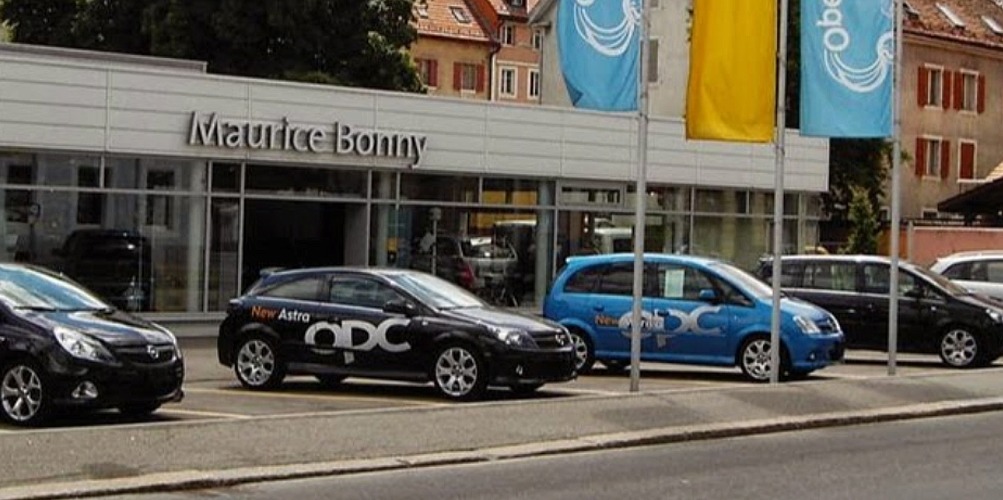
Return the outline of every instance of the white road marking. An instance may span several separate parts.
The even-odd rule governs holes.
[[[157,413],[176,414],[189,415],[203,417],[211,417],[229,419],[249,419],[255,417],[251,415],[228,413],[194,410],[170,408],[162,408]]]
[[[217,389],[195,388],[185,388],[186,393],[217,394],[244,397],[255,397],[269,399],[284,399],[330,401],[344,400],[353,401],[389,402],[423,406],[439,406],[443,403],[432,402],[421,400],[413,400],[401,399],[395,396],[383,398],[345,394],[334,394],[328,395],[293,393],[244,391],[237,389]]]

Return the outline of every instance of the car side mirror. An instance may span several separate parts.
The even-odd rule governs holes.
[[[402,314],[408,317],[415,317],[418,313],[418,307],[413,303],[404,299],[395,299],[386,302],[382,309],[385,313]]]
[[[701,289],[698,296],[700,301],[715,303],[719,301],[719,297],[714,289]]]

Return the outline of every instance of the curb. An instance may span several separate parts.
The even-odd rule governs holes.
[[[753,435],[799,430],[977,413],[1003,410],[1003,397],[919,404],[870,410],[838,412],[737,422],[683,426],[587,436],[577,438],[464,451],[453,451],[371,459],[348,460],[276,466],[251,467],[212,471],[189,470],[149,474],[137,477],[106,480],[93,480],[0,489],[0,500],[18,499],[27,500],[60,499],[231,487],[238,485],[259,482],[311,478],[403,469],[505,460],[561,454]]]

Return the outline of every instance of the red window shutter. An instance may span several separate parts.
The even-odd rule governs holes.
[[[921,66],[918,68],[917,91],[917,100],[918,106],[922,107],[928,104],[927,99],[927,95],[929,91],[928,84],[928,71],[925,67]]]
[[[945,109],[951,109],[951,83],[953,80],[951,77],[952,72],[944,69],[944,79],[943,84],[941,90],[943,90],[941,97],[942,99],[941,106]]]
[[[921,177],[924,175],[926,168],[926,159],[925,140],[922,138],[916,138],[915,162],[914,169],[917,176]]]
[[[462,77],[462,64],[454,61],[454,65],[453,84],[454,90],[461,91]]]
[[[428,85],[432,87],[438,87],[438,67],[437,60],[430,60],[428,64],[429,68],[428,67],[429,75],[429,80]]]
[[[961,152],[959,178],[962,179],[974,179],[974,156],[975,148],[974,144],[968,143],[961,143]]]
[[[476,88],[476,92],[483,92],[485,89],[485,65],[477,65]]]
[[[954,76],[954,109],[961,110],[964,105],[964,94],[965,90],[964,81],[964,74],[960,72],[953,72]],[[945,110],[947,107],[945,104]]]
[[[941,170],[940,174],[942,179],[947,179],[950,173],[950,141],[944,140],[941,144]]]
[[[986,76],[980,74],[978,78],[977,99],[977,112],[982,114],[985,110],[986,88]]]

